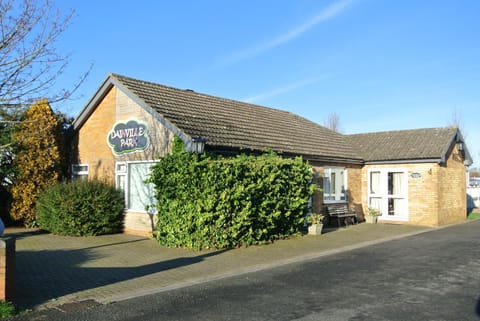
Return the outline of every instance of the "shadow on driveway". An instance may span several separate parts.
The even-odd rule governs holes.
[[[22,308],[32,308],[63,296],[74,293],[104,286],[194,264],[201,262],[208,257],[217,255],[227,250],[220,250],[187,257],[170,258],[159,261],[141,265],[137,265],[136,258],[139,253],[131,253],[136,250],[145,252],[144,258],[148,255],[148,251],[143,251],[142,247],[150,239],[143,238],[102,244],[74,249],[62,249],[62,244],[57,244],[57,249],[35,250],[22,250],[17,247],[16,258],[16,304]],[[25,234],[10,233],[17,237],[17,244],[24,239],[31,237],[51,238],[55,241],[67,240],[83,245],[87,244],[84,238],[71,238],[61,237],[57,240],[55,236],[39,232],[29,232]],[[162,257],[156,253],[152,253],[152,259],[140,260],[144,262]],[[158,245],[158,251],[170,250]],[[185,251],[178,254],[190,254],[193,252]],[[111,251],[112,257],[108,257]]]

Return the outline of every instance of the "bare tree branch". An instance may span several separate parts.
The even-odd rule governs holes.
[[[455,107],[452,113],[451,118],[449,125],[450,126],[459,128],[462,133],[463,138],[466,140],[468,135],[468,133],[466,132],[462,117],[461,111],[456,107]]]
[[[340,120],[339,115],[335,112],[331,112],[324,121],[324,125],[325,127],[330,129],[335,132],[339,133],[341,132],[340,127]]]
[[[50,0],[0,0],[0,106],[3,116],[16,109],[23,109],[44,96],[51,103],[59,102],[68,99],[86,78],[90,69],[79,77],[79,82],[71,85],[70,90],[62,89],[57,92],[53,92],[53,88],[58,78],[65,70],[70,59],[69,54],[59,54],[55,47],[55,43],[69,25],[73,16],[73,10],[65,14],[54,8]],[[0,115],[0,121],[6,119]]]

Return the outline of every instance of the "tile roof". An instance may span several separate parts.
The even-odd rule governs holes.
[[[385,162],[422,161],[422,160],[443,162],[449,149],[456,140],[464,141],[458,128],[452,127],[404,130],[348,135],[342,135],[292,113],[275,109],[180,89],[115,74],[110,74],[74,121],[74,129],[82,125],[93,111],[97,103],[111,86],[119,87],[139,103],[166,121],[174,131],[178,131],[192,138],[200,136],[206,139],[206,146],[215,149],[240,149],[260,151],[269,149],[289,155],[300,155],[310,160],[328,161],[343,163]],[[472,162],[471,155],[465,145],[465,164],[469,166]]]
[[[454,127],[446,127],[442,128],[433,128],[379,132],[349,135],[347,137],[349,141],[366,162],[387,161],[412,160],[443,159],[459,133],[458,128]]]
[[[183,132],[193,138],[199,136],[205,138],[207,147],[220,148],[248,149],[261,151],[268,148],[278,152],[301,155],[308,159],[333,160],[361,163],[362,159],[359,155],[349,144],[346,137],[299,116],[288,112],[233,100],[221,98],[199,93],[189,90],[182,90],[154,83],[139,80],[111,73],[112,78],[160,115]]]

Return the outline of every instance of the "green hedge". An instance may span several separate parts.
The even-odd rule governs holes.
[[[167,156],[153,168],[150,181],[156,185],[158,204],[158,222],[156,226],[156,236],[160,244],[177,247],[186,247],[199,250],[205,248],[225,248],[269,242],[299,232],[304,223],[304,218],[308,208],[308,198],[313,194],[313,188],[310,184],[311,174],[309,165],[300,158],[292,159],[285,159],[273,153],[257,156],[241,155],[237,157],[216,159],[189,153],[178,153]]]
[[[70,183],[60,183],[52,186],[45,190],[40,196],[37,202],[37,214],[39,226],[43,229],[56,234],[76,236],[84,236],[117,233],[123,231],[123,220],[124,200],[123,193],[111,186],[99,181],[75,181]]]

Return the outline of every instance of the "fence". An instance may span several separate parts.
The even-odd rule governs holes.
[[[480,206],[480,186],[477,186],[473,187],[467,187],[467,208],[470,209],[475,207],[479,208]]]

